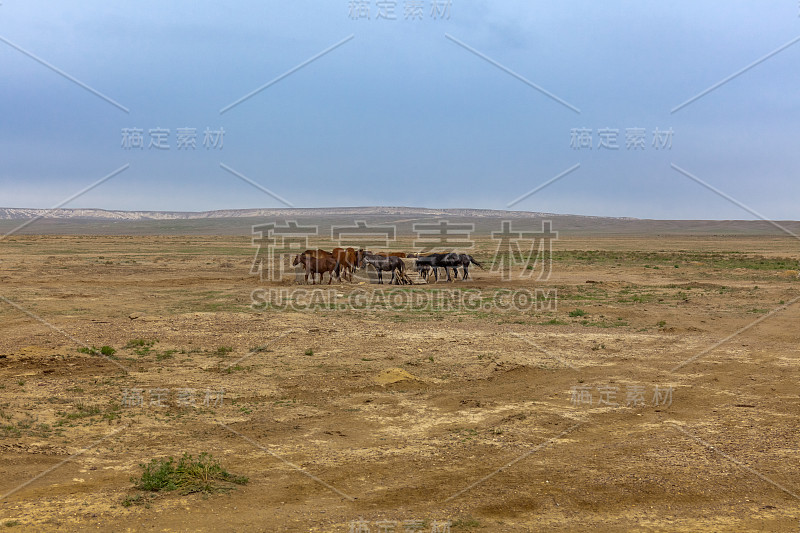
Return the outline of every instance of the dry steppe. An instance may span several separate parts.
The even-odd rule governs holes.
[[[589,235],[574,231],[556,241],[550,278],[502,280],[497,272],[473,268],[473,280],[415,286],[412,290],[472,289],[488,299],[498,291],[539,288],[557,291],[557,305],[516,311],[480,306],[468,309],[317,308],[312,310],[250,307],[253,289],[298,289],[291,281],[267,282],[249,274],[255,250],[248,235],[13,235],[0,242],[0,495],[0,526],[9,531],[350,531],[357,519],[378,532],[381,521],[429,532],[437,522],[450,521],[450,531],[798,531],[800,527],[800,287],[797,240],[783,235],[659,234]],[[233,473],[248,476],[249,483],[221,493],[140,495],[131,481],[152,458],[209,452]],[[333,283],[337,295],[388,289],[366,284]],[[474,256],[491,264],[492,241],[479,239]],[[110,357],[78,351],[84,346],[115,349]],[[224,390],[222,402],[205,395]]]

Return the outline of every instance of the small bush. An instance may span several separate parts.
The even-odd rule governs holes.
[[[177,352],[177,350],[166,350],[156,355],[156,359],[158,360],[162,360],[172,358],[173,354]]]
[[[186,452],[177,462],[172,457],[151,460],[150,464],[139,464],[143,471],[141,476],[138,480],[134,477],[130,478],[136,489],[154,492],[180,490],[182,495],[198,492],[208,493],[231,490],[233,487],[218,484],[214,482],[221,482],[235,484],[245,484],[249,481],[247,477],[233,475],[223,468],[210,454],[203,452],[196,459]]]
[[[134,339],[128,342],[124,347],[126,349],[146,347],[152,347],[156,341],[143,339]]]
[[[313,349],[307,349],[304,353],[304,355],[309,356],[313,356],[314,354]]]
[[[113,347],[105,345],[98,349],[94,346],[89,347],[87,346],[81,347],[77,349],[78,352],[94,356],[102,355],[108,357],[112,356],[116,351]]]
[[[583,310],[579,308],[569,312],[569,316],[572,317],[581,317],[586,315],[587,313]]]
[[[129,507],[133,505],[143,505],[148,506],[148,499],[141,494],[135,494],[137,495],[129,496],[125,497],[121,503],[122,507]]]

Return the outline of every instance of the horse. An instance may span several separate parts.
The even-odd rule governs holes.
[[[390,284],[395,283],[395,271],[399,272],[401,276],[404,276],[404,263],[401,258],[394,256],[385,256],[371,253],[362,249],[358,250],[359,267],[366,268],[366,265],[371,265],[377,270],[378,276],[378,283],[382,285],[382,271],[391,271],[392,275]]]
[[[431,266],[428,264],[420,264],[415,262],[415,268],[421,278],[427,282],[429,276],[431,271]]]
[[[438,268],[443,267],[446,273],[448,282],[453,281],[450,275],[449,269],[452,268],[457,278],[457,266],[464,266],[463,260],[461,254],[451,253],[443,254],[436,253],[421,257],[415,261],[415,266],[418,272],[419,272],[427,267],[432,269],[436,281],[438,282]]]
[[[352,282],[352,272],[358,265],[358,259],[356,250],[351,247],[346,248],[348,249],[334,248],[332,252],[332,256],[339,264],[339,270],[338,274],[340,281],[342,273]]]
[[[296,255],[293,260],[292,265],[296,266],[302,263],[305,269],[305,282],[308,283],[308,275],[312,274],[312,284],[316,284],[316,274],[320,273],[320,284],[322,283],[325,271],[329,273],[330,277],[328,285],[330,285],[333,279],[334,275],[338,270],[339,264],[329,253],[321,250],[316,251],[312,250],[306,250],[305,252]],[[323,252],[320,255],[316,252]]]
[[[467,254],[459,254],[461,259],[461,265],[463,268],[463,275],[462,280],[466,280],[469,276],[469,272],[468,271],[470,264],[474,264],[480,268],[483,269],[482,265],[475,260],[471,255]],[[457,277],[457,271],[456,274]]]

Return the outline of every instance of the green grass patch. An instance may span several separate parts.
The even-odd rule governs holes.
[[[112,356],[116,353],[116,349],[110,346],[105,345],[98,349],[94,346],[88,347],[81,347],[77,349],[78,352],[94,356],[101,355],[108,357]]]
[[[570,323],[565,321],[555,318],[552,319],[544,322],[540,322],[539,325],[567,325]]]
[[[151,492],[166,492],[179,490],[181,494],[225,492],[233,489],[234,484],[242,485],[248,483],[248,477],[231,474],[209,453],[203,452],[196,458],[186,452],[177,462],[173,457],[153,459],[147,464],[140,464],[142,471],[140,478],[131,477],[135,489]]]
[[[146,356],[150,354],[154,345],[158,340],[150,340],[144,339],[138,338],[140,339],[134,339],[130,341],[125,345],[123,349],[127,349],[132,350],[135,355]]]
[[[141,339],[134,339],[128,342],[124,347],[124,349],[130,349],[146,347],[151,347],[158,341],[154,340],[148,340],[139,338]]]

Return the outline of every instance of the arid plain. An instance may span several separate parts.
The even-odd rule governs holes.
[[[214,232],[212,226],[144,229],[139,226],[73,226],[71,230],[12,235],[0,242],[0,492],[0,525],[11,531],[69,530],[266,531],[431,531],[449,524],[450,531],[797,531],[800,527],[800,291],[798,241],[767,225],[726,223],[650,227],[630,222],[621,229],[563,231],[555,242],[549,279],[504,278],[491,268],[495,243],[483,234],[472,253],[487,269],[472,268],[472,280],[395,288],[335,282],[331,287],[339,300],[307,310],[277,305],[252,308],[251,291],[307,289],[290,281],[264,281],[250,274],[255,250],[247,230]],[[248,483],[212,493],[144,492],[133,484],[150,459],[207,452]],[[487,305],[394,309],[391,302],[349,307],[349,296],[387,290],[478,294]],[[547,303],[520,310],[489,305],[499,292],[549,290]],[[412,238],[405,233],[392,248],[409,249]]]

